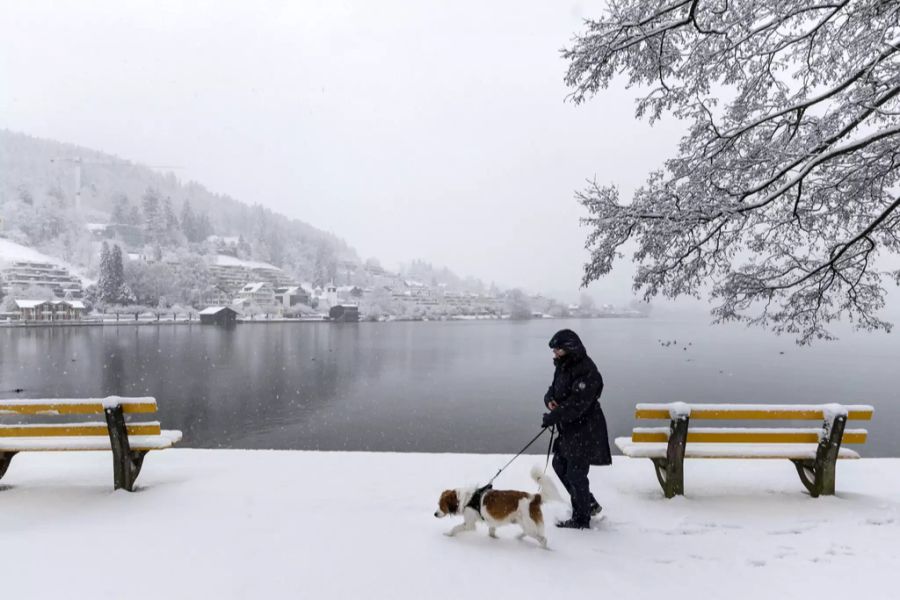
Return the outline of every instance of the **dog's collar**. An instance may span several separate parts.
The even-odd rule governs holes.
[[[481,501],[484,493],[492,488],[492,484],[486,484],[488,485],[476,489],[468,503],[466,505],[467,508],[471,508],[475,510],[480,513],[481,509]]]

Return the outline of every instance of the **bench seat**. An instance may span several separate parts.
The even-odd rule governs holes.
[[[39,437],[0,438],[0,451],[5,452],[38,451],[108,451],[112,449],[110,440],[108,435],[104,437],[97,436]],[[168,448],[180,441],[182,436],[180,431],[162,431],[160,435],[147,436],[143,435],[128,435],[129,444],[132,451],[141,451],[158,450]]]
[[[684,453],[684,458],[772,459],[815,460],[819,445],[814,443],[768,444],[753,443],[749,444],[731,443],[726,444],[708,443],[693,443],[686,446]],[[628,436],[615,439],[615,444],[626,456],[634,458],[663,458],[667,457],[668,443],[633,442]],[[838,455],[838,459],[857,459],[861,457],[856,451],[841,447]]]

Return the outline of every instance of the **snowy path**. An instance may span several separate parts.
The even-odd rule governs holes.
[[[900,557],[900,459],[866,459],[839,464],[837,498],[809,499],[788,461],[688,461],[686,480],[689,497],[664,501],[648,461],[617,458],[614,467],[592,469],[593,486],[607,516],[593,532],[549,531],[551,552],[514,539],[515,528],[500,529],[501,540],[489,539],[484,530],[451,539],[441,535],[457,521],[432,517],[439,491],[489,477],[506,459],[502,456],[198,450],[171,450],[148,455],[137,493],[111,492],[111,458],[104,453],[24,454],[17,456],[0,486],[0,589],[6,598],[454,598],[541,598],[570,592],[593,598],[705,598],[812,597],[818,591],[836,597],[895,598]],[[501,476],[497,487],[533,488],[526,471],[543,457],[524,457]]]

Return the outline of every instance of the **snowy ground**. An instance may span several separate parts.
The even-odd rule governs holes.
[[[592,469],[593,488],[607,515],[591,532],[549,530],[550,552],[513,538],[516,528],[500,529],[501,540],[489,539],[484,530],[454,538],[442,536],[457,520],[433,518],[439,491],[490,477],[507,457],[478,455],[331,453],[285,451],[169,450],[148,455],[137,493],[111,492],[111,460],[107,453],[20,454],[0,484],[0,588],[5,598],[395,598],[542,598],[576,592],[581,598],[803,598],[822,597],[897,598],[900,554],[900,459],[845,460],[838,466],[838,497],[815,499],[806,496],[789,461],[688,461],[686,483],[690,496],[668,501],[661,497],[649,460],[617,458],[613,467]],[[523,457],[499,478],[497,488],[534,489],[526,471],[543,457]]]

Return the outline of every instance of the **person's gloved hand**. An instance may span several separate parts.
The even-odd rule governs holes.
[[[552,412],[543,414],[542,421],[542,427],[546,428],[552,426],[556,424],[557,420],[556,416]]]

